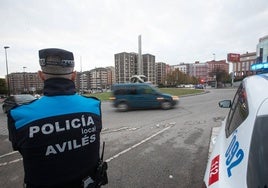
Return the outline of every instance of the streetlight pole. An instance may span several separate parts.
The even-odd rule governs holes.
[[[7,49],[11,47],[7,46],[4,46],[5,51],[6,65],[7,79],[8,94],[9,97],[10,95],[10,87],[8,73],[8,66],[7,53]]]

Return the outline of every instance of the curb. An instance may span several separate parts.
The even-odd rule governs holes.
[[[211,130],[211,134],[209,146],[208,159],[209,159],[211,153],[216,142],[217,137],[220,131],[221,127],[217,126],[218,127],[213,127]]]
[[[180,98],[185,97],[199,95],[201,95],[206,94],[211,92],[207,90],[200,93],[197,93],[193,94],[183,95],[179,96]]]

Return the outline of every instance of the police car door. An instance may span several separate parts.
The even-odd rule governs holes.
[[[225,182],[230,185],[237,187],[244,187],[245,181],[244,182],[245,168],[244,170],[245,162],[245,146],[243,130],[245,126],[241,126],[245,121],[249,113],[248,109],[248,105],[246,91],[242,83],[236,93],[233,100],[232,105],[226,120],[225,133],[225,138],[224,142],[220,144],[223,152],[221,156],[222,160],[222,179],[226,179],[220,183]]]

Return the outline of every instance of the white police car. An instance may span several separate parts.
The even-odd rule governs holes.
[[[214,188],[218,187],[225,188],[246,188],[244,187],[268,188],[268,73],[246,77],[241,83],[234,97],[233,101],[229,100],[219,101],[219,107],[230,108],[229,114],[222,123],[221,129],[218,136],[212,152],[208,161],[205,173],[203,187],[206,188]]]

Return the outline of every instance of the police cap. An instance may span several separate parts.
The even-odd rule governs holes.
[[[74,60],[73,53],[72,52],[61,49],[55,48],[49,48],[45,49],[39,50],[39,63],[43,72],[47,74],[56,75],[64,75],[71,74],[73,71],[75,63],[74,64]]]

